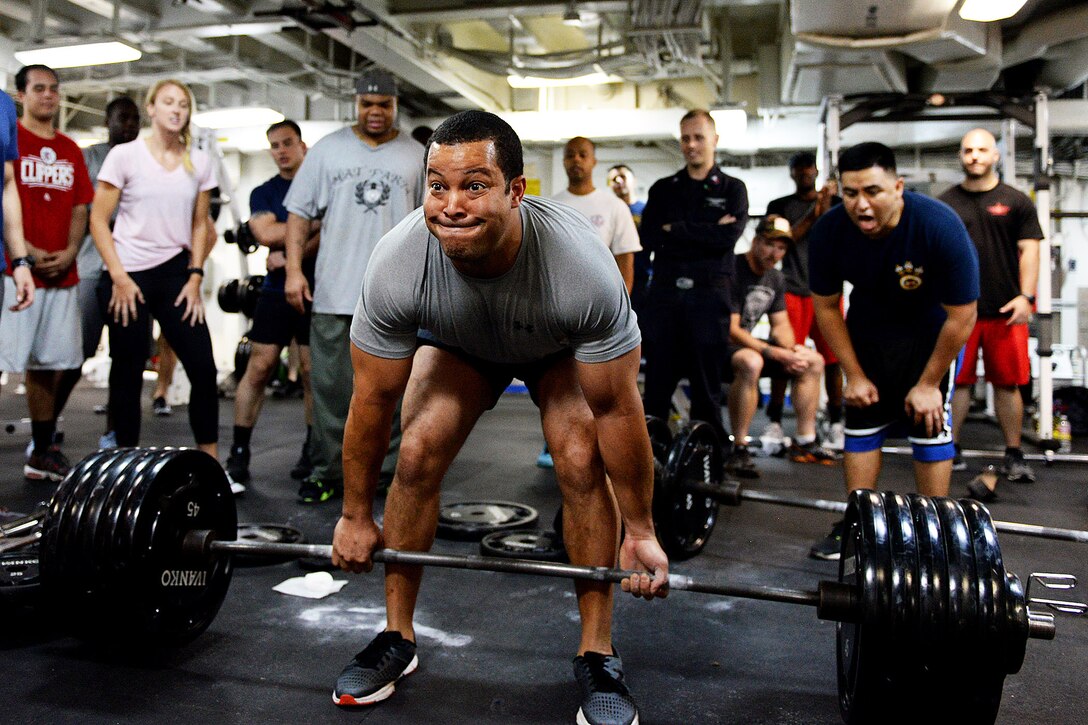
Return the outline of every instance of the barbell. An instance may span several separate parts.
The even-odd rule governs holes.
[[[848,509],[845,502],[803,497],[745,488],[740,482],[726,477],[723,470],[723,450],[717,435],[709,424],[697,420],[680,428],[675,437],[662,419],[647,415],[647,426],[655,459],[654,520],[663,546],[673,559],[687,559],[700,552],[708,541],[716,523],[719,504],[737,506],[746,501],[826,511],[842,514]],[[1088,531],[996,520],[992,524],[997,531],[1025,536],[1083,543],[1088,543]]]
[[[1005,568],[988,510],[976,501],[858,490],[848,501],[838,580],[822,582],[812,591],[701,581],[675,572],[668,577],[672,589],[815,607],[819,618],[836,621],[837,668],[840,710],[846,723],[889,722],[889,703],[910,700],[931,711],[937,701],[951,719],[992,723],[999,707],[1004,678],[1022,668],[1028,638],[1052,639],[1056,633],[1052,615],[1030,611],[1021,581]],[[39,540],[43,600],[64,610],[57,620],[74,624],[78,633],[91,639],[126,640],[145,645],[180,645],[194,639],[211,624],[229,588],[235,555],[289,557],[331,556],[331,546],[236,541],[237,519],[226,473],[212,457],[191,449],[128,449],[101,450],[78,463],[55,491],[32,538]],[[631,574],[617,569],[472,556],[384,550],[373,555],[377,562],[615,582]],[[925,697],[903,698],[906,693],[925,693]]]

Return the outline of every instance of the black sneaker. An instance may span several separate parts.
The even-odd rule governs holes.
[[[962,455],[961,447],[956,443],[954,446],[954,455],[952,467],[952,471],[966,471],[968,467]]]
[[[56,444],[49,447],[45,452],[39,453],[35,450],[26,460],[24,467],[24,477],[29,480],[47,480],[57,482],[62,481],[71,468],[69,462]]]
[[[243,484],[249,481],[250,475],[248,468],[250,460],[250,451],[247,447],[239,446],[233,446],[228,457],[225,467],[232,480]]]
[[[313,468],[311,460],[309,456],[308,445],[304,442],[299,458],[290,472],[290,477],[295,480],[302,480],[308,478],[312,472]]]
[[[830,533],[824,538],[812,546],[810,550],[810,557],[817,559],[829,561],[838,561],[841,556],[842,537],[844,530],[844,522],[841,520],[835,523]]]
[[[310,476],[302,481],[299,489],[298,496],[300,503],[307,504],[313,504],[322,503],[337,497],[341,494],[341,490],[340,485],[329,482],[324,482],[312,476]]]
[[[1034,472],[1027,463],[1022,452],[1018,451],[1014,452],[1006,452],[1003,461],[1002,469],[1006,477],[1010,482],[1023,483],[1034,483],[1036,479]]]
[[[734,446],[733,450],[727,457],[725,461],[725,468],[726,472],[735,475],[736,477],[753,479],[759,477],[759,473],[748,449],[746,446]]]
[[[415,643],[404,639],[399,632],[386,631],[381,633],[344,668],[338,677],[332,697],[334,703],[341,706],[360,706],[373,704],[387,698],[393,694],[397,680],[412,673],[418,666]]]
[[[168,416],[172,415],[172,409],[163,396],[158,396],[153,399],[152,408],[154,415],[159,416]]]
[[[577,713],[576,722],[580,725],[638,725],[637,706],[625,682],[620,658],[615,655],[606,655],[595,652],[588,652],[573,659],[574,674],[583,694],[582,704]]]

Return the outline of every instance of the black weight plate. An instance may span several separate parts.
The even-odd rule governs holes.
[[[122,550],[118,541],[118,527],[124,519],[126,502],[131,494],[132,484],[157,457],[157,451],[153,449],[145,449],[142,454],[131,458],[128,465],[115,480],[104,502],[100,519],[95,531],[94,556],[97,562],[109,563],[109,570],[115,574],[126,569],[130,558],[127,547]]]
[[[918,573],[917,544],[909,501],[903,496],[887,492],[883,498],[889,529],[889,544],[891,556],[891,590],[892,633],[897,647],[905,645],[912,640],[918,609],[916,578]]]
[[[1023,664],[1028,636],[1029,626],[1026,599],[1023,586],[1019,578],[1010,572],[1006,572],[1005,602],[1007,617],[1007,625],[1005,639],[1005,669],[1008,674],[1014,674],[1018,672]]]
[[[970,534],[962,511],[954,499],[939,497],[933,500],[942,524],[946,550],[949,614],[946,641],[950,644],[955,642],[973,646],[978,614],[978,607],[976,590],[974,552]]]
[[[971,499],[963,499],[959,502],[964,513],[971,536],[975,557],[975,575],[977,579],[978,607],[979,614],[977,630],[980,644],[987,657],[998,656],[1002,654],[997,646],[1004,628],[1004,622],[999,622],[996,607],[994,582],[999,569],[1003,579],[1003,568],[999,564],[999,551],[995,531],[989,513],[982,504]]]
[[[710,497],[692,493],[684,485],[687,480],[698,480],[714,486],[720,486],[723,468],[722,449],[715,433],[709,424],[696,421],[682,429],[674,440],[664,467],[660,472],[655,462],[655,482],[653,503],[654,519],[658,537],[665,552],[675,560],[685,560],[699,553],[706,544],[716,523],[719,503]]]
[[[40,565],[39,546],[35,544],[20,549],[8,551],[0,554],[0,611],[9,608],[34,605],[40,588]]]
[[[664,464],[666,463],[669,451],[673,442],[673,436],[668,424],[665,420],[655,416],[646,415],[645,418],[652,451],[654,458]]]
[[[923,646],[941,642],[946,628],[947,614],[947,587],[945,577],[945,559],[943,539],[940,522],[931,498],[909,493],[907,497],[911,505],[918,545],[919,570],[917,579],[919,610],[916,633],[918,640]]]
[[[512,558],[554,562],[567,562],[567,556],[562,544],[557,538],[554,532],[535,529],[520,529],[518,530],[494,532],[485,536],[480,543],[480,550],[482,555],[503,558]]]
[[[238,313],[241,308],[240,289],[241,280],[235,279],[231,279],[221,285],[218,290],[217,295],[218,304],[223,312],[230,313]]]
[[[836,626],[837,672],[840,711],[845,722],[850,725],[880,721],[879,713],[887,713],[888,690],[891,685],[888,635],[890,584],[887,580],[890,564],[888,525],[881,496],[875,491],[859,490],[851,494],[845,514],[839,573],[839,581],[857,587],[862,610],[859,622],[839,622]]]
[[[466,501],[446,505],[440,508],[437,531],[438,535],[448,539],[468,541],[478,541],[488,534],[498,531],[524,528],[535,523],[539,517],[535,508],[520,503],[504,501]]]
[[[239,524],[237,528],[237,540],[260,543],[283,544],[296,544],[307,543],[302,531],[286,525],[271,523],[252,523],[250,524]],[[245,567],[262,566],[281,563],[291,560],[295,557],[251,556],[234,554],[234,563],[236,567]]]
[[[137,466],[148,454],[141,449],[126,449],[125,453],[118,454],[114,462],[103,470],[91,489],[86,493],[86,501],[80,509],[78,516],[70,522],[76,532],[73,542],[78,549],[69,560],[77,563],[80,568],[80,575],[86,581],[92,578],[91,585],[98,580],[98,574],[105,568],[109,568],[110,562],[108,555],[102,556],[101,549],[97,547],[97,540],[104,532],[110,530],[112,523],[108,516],[107,500],[117,484],[124,481],[128,471]]]
[[[233,497],[225,472],[216,460],[202,451],[184,450],[162,450],[165,463],[149,481],[146,471],[142,480],[147,481],[143,494],[128,511],[134,568],[127,578],[126,618],[142,639],[156,645],[181,645],[199,635],[211,622],[222,603],[229,585],[233,566],[230,556],[210,554],[201,559],[183,553],[181,545],[186,533],[193,529],[208,529],[224,540],[235,539],[237,524]]]

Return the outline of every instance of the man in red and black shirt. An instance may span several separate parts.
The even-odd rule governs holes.
[[[59,83],[56,73],[46,66],[34,65],[22,68],[16,75],[17,100],[23,105],[18,128],[19,157],[15,169],[16,184],[22,208],[23,227],[37,292],[34,305],[21,314],[0,316],[0,370],[26,373],[25,381],[34,442],[23,471],[27,479],[60,481],[68,471],[68,463],[54,441],[57,417],[56,394],[63,373],[82,365],[80,314],[77,288],[78,276],[74,261],[87,224],[87,205],[92,201],[93,191],[81,150],[73,140],[55,130],[53,123],[60,106]],[[10,277],[4,283],[13,289]]]
[[[1036,476],[1025,461],[1020,447],[1023,413],[1023,402],[1018,387],[1029,382],[1028,325],[1034,303],[1039,267],[1039,241],[1043,235],[1034,205],[1025,194],[999,180],[995,167],[1000,157],[994,136],[984,129],[975,129],[966,134],[961,141],[960,158],[965,174],[965,181],[943,193],[939,198],[952,207],[963,221],[979,253],[981,294],[978,302],[978,319],[965,348],[963,364],[956,378],[956,389],[953,400],[953,438],[957,441],[969,407],[969,389],[977,380],[976,369],[978,352],[981,347],[986,379],[994,387],[994,407],[1005,438],[1004,472],[1010,481],[1033,482]]]

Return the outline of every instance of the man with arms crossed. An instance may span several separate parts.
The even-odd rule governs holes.
[[[845,150],[839,160],[843,204],[830,209],[815,224],[809,236],[810,283],[819,327],[845,372],[845,425],[844,472],[847,491],[876,488],[882,462],[881,447],[887,436],[906,434],[912,445],[916,486],[921,495],[946,496],[949,489],[953,451],[950,415],[950,372],[975,322],[979,284],[978,257],[963,224],[950,208],[938,201],[904,189],[904,181],[898,176],[893,152],[885,145],[868,141]],[[811,549],[812,557],[831,560],[840,558],[842,522]],[[847,320],[842,317],[839,306],[844,281],[853,284]]]
[[[1028,355],[1028,323],[1032,313],[1039,269],[1039,242],[1043,235],[1035,206],[1025,194],[1000,181],[995,168],[1000,158],[993,135],[983,129],[975,129],[966,134],[961,141],[960,158],[965,174],[965,181],[941,194],[940,199],[952,207],[963,221],[978,250],[981,286],[977,322],[967,343],[964,362],[956,378],[956,388],[953,400],[953,437],[957,442],[970,404],[970,388],[977,380],[976,368],[978,352],[981,346],[986,379],[994,388],[994,408],[1005,439],[1004,473],[1011,482],[1033,483],[1036,476],[1026,462],[1020,446],[1023,423],[1023,401],[1019,388],[1030,380],[1030,365]]]
[[[565,544],[573,564],[615,566],[620,516],[626,529],[619,556],[622,568],[644,572],[624,580],[623,589],[639,596],[663,595],[669,564],[655,537],[651,511],[652,457],[636,380],[639,362],[639,332],[615,263],[582,215],[553,201],[525,197],[521,141],[497,115],[467,110],[448,119],[435,131],[428,148],[425,204],[384,237],[375,251],[352,325],[354,391],[345,433],[343,514],[335,529],[332,562],[350,571],[370,570],[373,552],[383,546],[410,551],[429,550],[436,530],[441,479],[480,415],[493,406],[513,376],[525,381],[539,409],[563,498]],[[371,704],[391,695],[396,681],[417,666],[413,616],[422,573],[420,566],[385,566],[387,628],[342,671],[333,694],[337,705]],[[575,583],[583,629],[573,669],[583,692],[579,723],[637,723],[637,712],[611,641],[612,586],[606,583]],[[372,504],[395,406],[403,391],[404,430],[398,467],[384,508],[384,529],[375,524]]]

